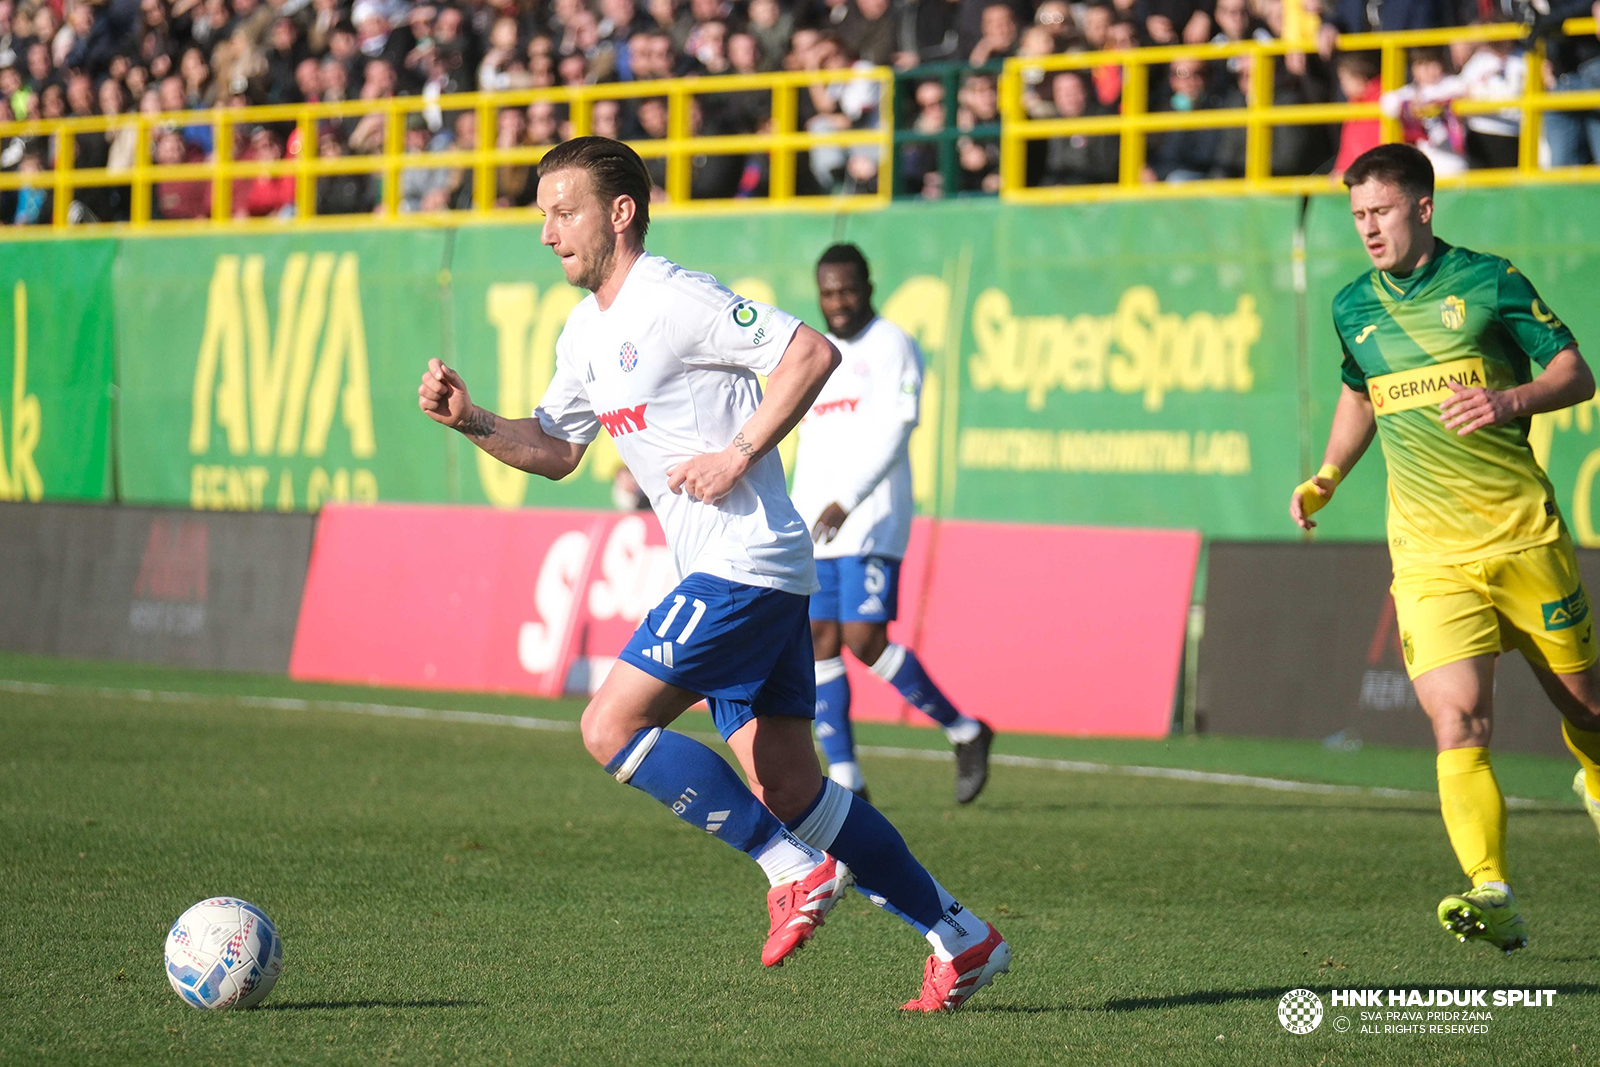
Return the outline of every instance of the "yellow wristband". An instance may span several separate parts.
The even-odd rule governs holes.
[[[1324,463],[1317,473],[1317,476],[1331,481],[1337,486],[1342,480],[1342,472],[1336,465]]]

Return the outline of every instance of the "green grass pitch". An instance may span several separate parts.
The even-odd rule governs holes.
[[[357,701],[575,721],[578,703],[308,686],[274,680],[0,656],[0,1064],[940,1064],[1166,1063],[1551,1065],[1600,1063],[1600,840],[1568,790],[1570,762],[1504,755],[1496,763],[1507,792],[1531,800],[1511,813],[1511,858],[1533,945],[1511,958],[1448,939],[1431,917],[1437,898],[1462,886],[1431,796],[1296,792],[1045,767],[1001,766],[978,804],[956,808],[946,762],[868,755],[862,760],[876,800],[935,874],[1014,943],[1014,970],[953,1016],[903,1017],[896,1007],[918,990],[926,943],[854,894],[791,966],[763,970],[764,882],[754,865],[598,771],[572,731],[338,712],[329,701]],[[1326,751],[1314,744],[1212,740],[1147,742],[1002,737],[996,751],[1039,758],[1187,768],[1430,792],[1432,755],[1398,750]],[[170,992],[160,961],[166,927],[191,902],[227,892],[263,905],[285,938],[284,976],[260,1010],[206,1015]],[[1294,987],[1328,988],[1557,988],[1555,1007],[1495,1010],[1487,1035],[1387,1036],[1334,1032],[1334,1008],[1315,1034],[1291,1036],[1276,1021],[1278,997]],[[864,725],[864,744],[939,750],[943,740],[929,730]],[[709,733],[709,718],[691,713],[683,728]]]

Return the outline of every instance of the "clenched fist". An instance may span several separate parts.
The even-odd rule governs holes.
[[[424,413],[437,422],[452,428],[457,427],[474,408],[464,382],[456,371],[446,366],[438,358],[431,358],[419,386],[419,406]]]

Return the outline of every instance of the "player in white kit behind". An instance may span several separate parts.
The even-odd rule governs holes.
[[[809,601],[817,689],[816,732],[829,764],[829,778],[865,798],[867,793],[856,755],[850,716],[851,691],[842,655],[842,646],[941,726],[957,754],[956,801],[965,804],[975,799],[987,781],[993,730],[984,722],[961,714],[927,674],[913,651],[888,641],[887,624],[897,616],[900,566],[907,548],[914,508],[908,441],[918,421],[924,362],[914,339],[873,310],[869,267],[863,254],[853,244],[835,244],[824,251],[817,265],[819,303],[829,329],[828,338],[842,353],[842,365],[828,380],[802,421],[793,488],[794,504],[812,532],[820,589]]]
[[[602,426],[662,520],[682,581],[644,620],[582,715],[586,749],[619,781],[647,792],[683,819],[748,854],[768,875],[770,926],[762,963],[778,966],[808,939],[853,882],[872,900],[914,926],[932,945],[920,992],[904,1009],[935,1012],[955,1008],[1009,967],[1010,948],[997,931],[964,909],[912,856],[900,835],[872,806],[823,776],[810,738],[815,692],[807,598],[817,588],[810,539],[788,496],[774,446],[799,421],[840,359],[831,343],[780,309],[737,297],[711,278],[644,252],[651,178],[637,154],[617,140],[583,136],[551,148],[539,165],[538,205],[545,217],[541,239],[559,257],[568,281],[591,292],[572,312],[557,343],[553,379],[532,418],[508,419],[473,404],[459,374],[433,359],[419,386],[419,405],[430,418],[460,431],[486,452],[519,469],[557,480],[571,473]],[[703,697],[750,784],[710,748],[666,727]],[[765,397],[756,374],[769,375]]]

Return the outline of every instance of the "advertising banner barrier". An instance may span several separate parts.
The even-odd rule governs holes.
[[[299,679],[541,694],[592,691],[641,619],[676,583],[674,564],[653,515],[562,510],[329,506],[321,515],[289,670]],[[957,704],[1005,729],[1062,734],[1165,736],[1170,725],[1199,538],[1194,532],[1106,530],[919,520],[903,572],[900,618],[890,634],[918,649],[939,683]],[[918,720],[890,689],[855,664],[854,689],[861,718]]]
[[[28,609],[0,611],[0,649],[51,656],[132,660],[193,667],[278,673],[286,670],[311,545],[314,517],[306,515],[209,514],[152,508],[0,504],[0,567],[8,576],[7,603]]]
[[[650,231],[650,249],[717,276],[740,294],[787,308],[820,327],[813,270],[817,255],[838,238],[858,242],[873,265],[875,307],[918,339],[926,361],[920,423],[910,443],[919,513],[957,519],[1201,530],[1208,537],[1295,541],[1301,536],[1284,514],[1287,492],[1319,459],[1338,386],[1339,347],[1328,317],[1333,294],[1368,268],[1341,197],[1181,200],[1041,207],[984,201],[897,205],[872,213],[660,218]],[[19,362],[0,358],[0,493],[94,499],[105,495],[108,361],[114,333],[119,393],[114,446],[122,500],[218,510],[315,511],[328,501],[604,508],[621,461],[602,435],[574,477],[554,484],[499,465],[416,411],[416,381],[430,357],[459,368],[476,400],[510,417],[526,417],[548,384],[559,330],[584,294],[569,285],[529,224],[53,242],[0,270],[0,282],[25,284],[32,355],[22,387],[4,391]],[[1536,189],[1440,192],[1438,232],[1472,247],[1511,256],[1583,341],[1600,335],[1600,308],[1586,294],[1600,263],[1600,237],[1569,222],[1593,212],[1595,189],[1544,185]],[[1600,475],[1600,401],[1535,419],[1532,437],[1580,543],[1600,545],[1594,482]],[[1317,534],[1330,539],[1382,539],[1383,463],[1373,454],[1351,476]]]
[[[110,496],[108,437],[112,399],[112,265],[117,243],[110,240],[38,242],[27,246],[27,254],[0,256],[0,501],[102,500]]]
[[[428,357],[438,354],[444,329],[439,273],[446,265],[443,231],[300,234],[125,240],[117,257],[115,288],[121,398],[117,439],[124,500],[209,510],[314,511],[327,501],[447,500],[453,477],[450,436],[428,421],[417,408],[416,387]]]
[[[1205,627],[1200,649],[1198,707],[1202,732],[1225,735],[1318,739],[1336,747],[1370,743],[1433,747],[1432,731],[1406,674],[1402,641],[1389,591],[1391,569],[1386,544],[1324,544],[1314,545],[1214,542],[1209,545]],[[1496,677],[1494,748],[1564,756],[1559,716],[1519,652],[1502,656]],[[1578,558],[1587,588],[1600,589],[1600,552],[1579,550]]]
[[[1255,197],[1194,203],[1159,201],[1062,209],[961,202],[941,206],[936,225],[913,225],[906,209],[850,216],[845,232],[873,258],[881,310],[918,337],[938,375],[931,415],[939,433],[935,457],[940,477],[939,514],[969,519],[1202,529],[1209,536],[1270,535],[1278,500],[1299,478],[1295,312],[1288,258],[1299,213],[1298,198]]]

